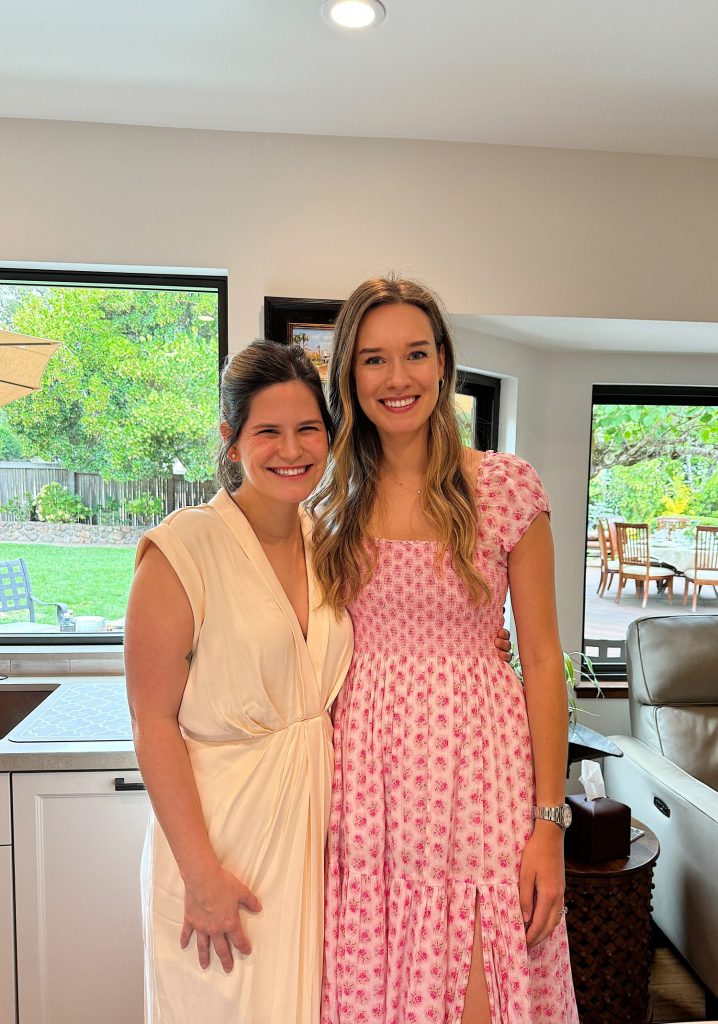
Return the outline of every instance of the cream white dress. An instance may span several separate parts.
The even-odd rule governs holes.
[[[227,493],[221,491],[206,505],[179,510],[145,535],[138,548],[137,565],[152,541],[169,560],[188,596],[194,618],[193,657],[179,715],[212,845],[224,867],[233,872],[261,899],[262,912],[242,915],[253,947],[249,957],[236,952],[233,972],[225,974],[213,950],[209,969],[199,968],[194,937],[186,951],[178,943],[183,920],[184,888],[169,846],[156,819],[151,815],[143,858],[142,893],[145,941],[146,1021],[151,1024],[309,1024],[318,1022],[322,964],[324,852],[330,800],[332,760],[332,727],[328,712],[347,671],[352,651],[352,628],[348,615],[339,620],[321,601],[309,554],[310,519],[301,512],[309,586],[310,610],[306,641],[294,611],[248,521]]]

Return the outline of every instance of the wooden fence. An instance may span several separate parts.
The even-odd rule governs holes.
[[[105,480],[99,474],[74,472],[54,463],[46,463],[11,461],[0,461],[0,505],[5,505],[12,497],[22,501],[27,494],[34,498],[46,484],[56,482],[78,496],[83,503],[92,509],[105,506],[110,498],[119,503],[121,511],[117,517],[127,522],[135,523],[136,517],[125,514],[126,502],[147,495],[161,499],[163,508],[162,514],[151,518],[155,524],[174,509],[204,503],[216,492],[217,486],[214,481],[189,481],[179,474],[170,477],[118,482]],[[17,518],[0,512],[0,518]]]

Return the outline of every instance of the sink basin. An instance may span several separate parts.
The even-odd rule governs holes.
[[[41,687],[37,683],[25,684],[19,681],[0,683],[0,737],[4,737],[42,703],[57,687],[57,683],[49,683]]]

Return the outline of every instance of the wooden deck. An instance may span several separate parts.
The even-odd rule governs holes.
[[[651,585],[646,609],[641,607],[641,599],[637,598],[634,585],[629,583],[622,593],[620,604],[615,603],[617,588],[617,576],[612,582],[611,589],[605,591],[603,597],[598,597],[597,590],[600,574],[599,568],[589,564],[586,575],[585,616],[584,636],[593,639],[625,639],[628,623],[639,617],[654,616],[692,614],[692,587],[689,588],[688,605],[683,605],[684,580],[681,576],[674,580],[674,598],[672,607],[668,602],[667,593],[658,594],[655,584]],[[711,587],[704,587],[697,605],[697,613],[708,614],[718,614],[718,599]]]

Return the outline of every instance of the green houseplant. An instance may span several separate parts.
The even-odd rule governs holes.
[[[563,652],[564,668],[569,714],[569,735],[568,768],[573,762],[588,758],[608,756],[622,756],[622,751],[608,738],[578,722],[579,714],[594,714],[579,706],[576,696],[576,672],[578,671],[581,679],[587,680],[596,688],[598,696],[603,696],[591,659],[582,652]],[[512,644],[512,656],[511,665],[523,686],[523,673],[517,649]]]

